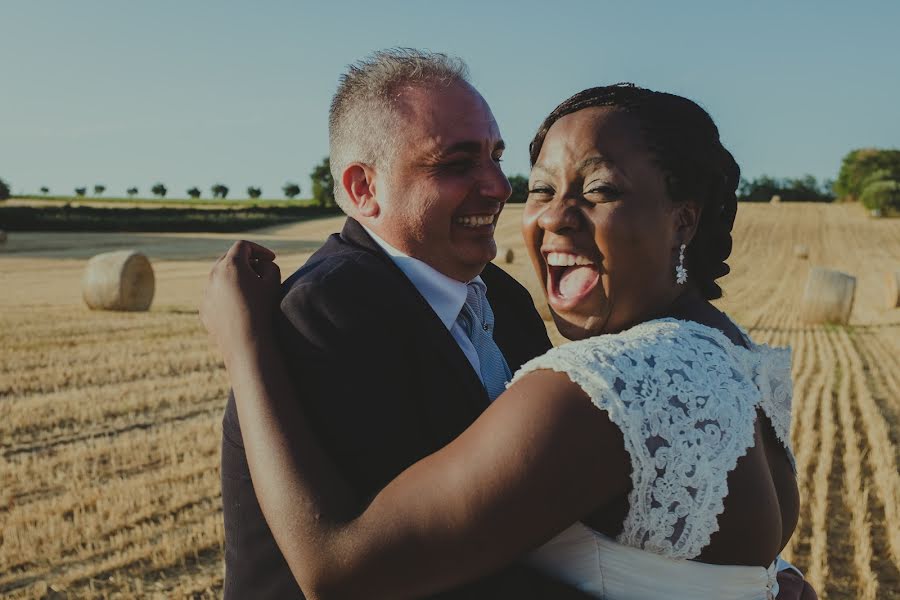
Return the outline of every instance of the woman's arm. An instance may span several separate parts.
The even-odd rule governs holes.
[[[309,597],[371,598],[420,596],[448,588],[503,566],[626,491],[628,482],[628,461],[619,431],[565,375],[547,372],[530,373],[493,403],[475,423],[447,447],[411,466],[383,489],[367,506],[360,504],[318,445],[301,411],[294,402],[291,383],[268,325],[255,319],[254,300],[244,297],[263,282],[249,269],[254,247],[236,245],[212,272],[202,318],[221,346],[234,390],[251,473],[263,513],[298,583]],[[269,261],[258,256],[263,272]]]

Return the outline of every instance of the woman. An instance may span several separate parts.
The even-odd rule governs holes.
[[[317,445],[302,414],[290,402],[291,386],[266,320],[278,292],[279,277],[270,252],[252,244],[236,244],[214,269],[201,316],[223,351],[235,394],[252,474],[261,505],[293,574],[309,597],[416,597],[447,589],[529,554],[531,562],[603,598],[772,598],[777,587],[774,561],[796,527],[799,505],[790,446],[790,352],[757,345],[708,301],[722,296],[715,279],[727,273],[739,170],[706,112],[687,99],[624,85],[586,90],[565,101],[545,120],[531,145],[532,171],[522,230],[561,334],[574,341],[526,364],[492,406],[454,442],[406,470],[368,502],[354,496]]]

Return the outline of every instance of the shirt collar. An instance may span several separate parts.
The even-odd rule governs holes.
[[[444,275],[423,261],[409,256],[389,244],[367,227],[362,225],[365,230],[409,279],[435,312],[447,329],[450,330],[457,319],[467,297],[467,284]],[[486,286],[479,275],[468,283],[474,283],[486,289]]]

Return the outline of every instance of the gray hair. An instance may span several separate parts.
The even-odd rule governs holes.
[[[402,89],[414,87],[448,86],[458,82],[469,82],[468,68],[461,59],[440,53],[408,48],[392,48],[379,51],[349,66],[348,71],[342,75],[332,101],[329,116],[330,167],[334,182],[335,199],[344,211],[348,212],[348,199],[341,183],[343,170],[353,161],[383,167],[390,164],[396,147],[399,130],[396,126]]]

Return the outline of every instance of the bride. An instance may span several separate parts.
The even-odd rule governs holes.
[[[739,169],[706,111],[688,99],[623,84],[584,90],[562,103],[546,118],[530,146],[532,168],[522,233],[560,332],[572,341],[523,365],[502,395],[458,439],[404,471],[373,498],[357,498],[318,445],[302,412],[298,409],[267,318],[278,296],[279,276],[270,251],[249,242],[237,242],[213,269],[200,315],[222,350],[236,399],[252,477],[262,510],[297,581],[309,598],[407,598],[437,593],[522,558],[587,592],[608,599],[768,599],[778,594],[778,555],[792,535],[798,519],[799,500],[789,436],[791,413],[790,351],[757,344],[709,302],[722,294],[715,280],[728,272]],[[816,597],[808,584],[797,597]]]

